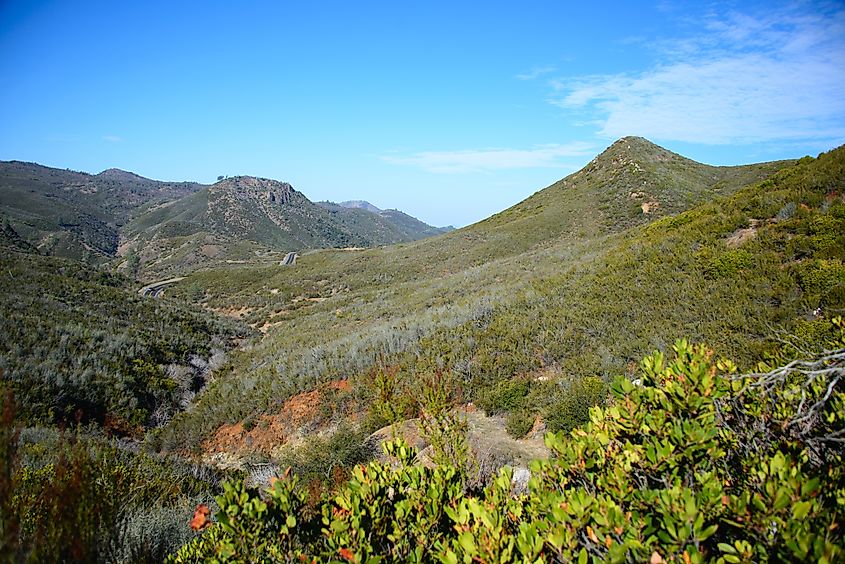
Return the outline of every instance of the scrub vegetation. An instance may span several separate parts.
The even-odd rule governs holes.
[[[710,168],[636,138],[624,138],[578,172],[483,222],[424,240],[366,249],[326,249],[303,252],[291,267],[262,261],[197,270],[165,290],[164,298],[141,298],[131,280],[111,269],[43,255],[9,223],[2,225],[0,272],[5,342],[0,353],[4,399],[0,501],[3,544],[17,559],[159,560],[169,553],[173,561],[312,561],[572,561],[841,560],[842,556],[843,316],[845,301],[845,148],[797,161]],[[514,470],[518,456],[478,442],[478,429],[500,429],[525,453],[545,434],[546,457]],[[181,237],[178,220],[159,226],[153,210],[141,219]]]

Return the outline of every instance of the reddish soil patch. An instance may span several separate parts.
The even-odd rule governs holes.
[[[278,413],[261,415],[250,421],[249,431],[245,427],[243,421],[233,424],[226,424],[220,427],[211,438],[203,442],[203,450],[210,454],[223,452],[234,453],[249,453],[260,452],[268,454],[297,436],[303,427],[314,422],[319,418],[321,391],[318,389],[296,395],[287,400]],[[351,389],[348,381],[333,381],[321,387],[324,389],[329,388],[341,392]]]

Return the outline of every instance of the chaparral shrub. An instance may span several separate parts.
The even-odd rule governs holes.
[[[732,361],[717,359],[707,347],[677,341],[671,360],[657,352],[643,360],[637,384],[621,378],[611,386],[611,397],[603,407],[591,407],[589,423],[570,432],[546,435],[552,458],[533,462],[527,491],[516,493],[510,469],[504,469],[482,493],[471,493],[459,468],[445,462],[436,466],[415,464],[416,453],[400,440],[384,445],[393,462],[374,462],[354,468],[351,479],[334,494],[325,496],[317,509],[308,509],[294,479],[279,480],[265,493],[232,483],[218,500],[220,508],[208,530],[171,557],[173,562],[216,561],[377,561],[504,562],[512,561],[643,562],[841,561],[845,556],[842,521],[845,517],[845,472],[843,463],[845,344],[841,336],[826,352],[759,374],[738,375]],[[841,334],[844,322],[835,320]]]

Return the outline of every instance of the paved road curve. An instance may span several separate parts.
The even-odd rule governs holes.
[[[141,296],[147,296],[155,298],[159,297],[165,288],[184,279],[184,277],[178,277],[156,282],[145,286],[139,289],[138,291]]]

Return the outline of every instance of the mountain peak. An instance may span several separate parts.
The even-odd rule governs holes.
[[[266,200],[271,204],[301,204],[308,199],[292,187],[289,183],[266,178],[250,176],[233,176],[217,182],[210,188],[213,193],[221,195],[224,199],[228,198]]]
[[[644,157],[660,155],[675,155],[674,153],[642,137],[634,136],[628,136],[619,139],[612,144],[595,159],[599,159],[608,154],[617,155],[624,154],[631,157]]]
[[[283,188],[286,190],[295,191],[290,183],[267,178],[243,175],[226,178],[215,183],[215,186],[240,188],[241,189]]]
[[[697,166],[704,166],[666,149],[642,137],[628,136],[617,140],[595,158],[580,172],[589,173],[596,173],[602,171],[609,173],[613,171],[617,173],[627,170],[636,173],[642,172],[641,167],[673,162],[678,164],[685,163],[693,164]]]
[[[339,206],[346,208],[355,208],[364,209],[370,211],[374,213],[379,213],[383,210],[368,202],[363,200],[351,200],[338,203]]]
[[[128,181],[149,180],[135,173],[116,168],[109,168],[96,175],[98,177],[113,180]]]

